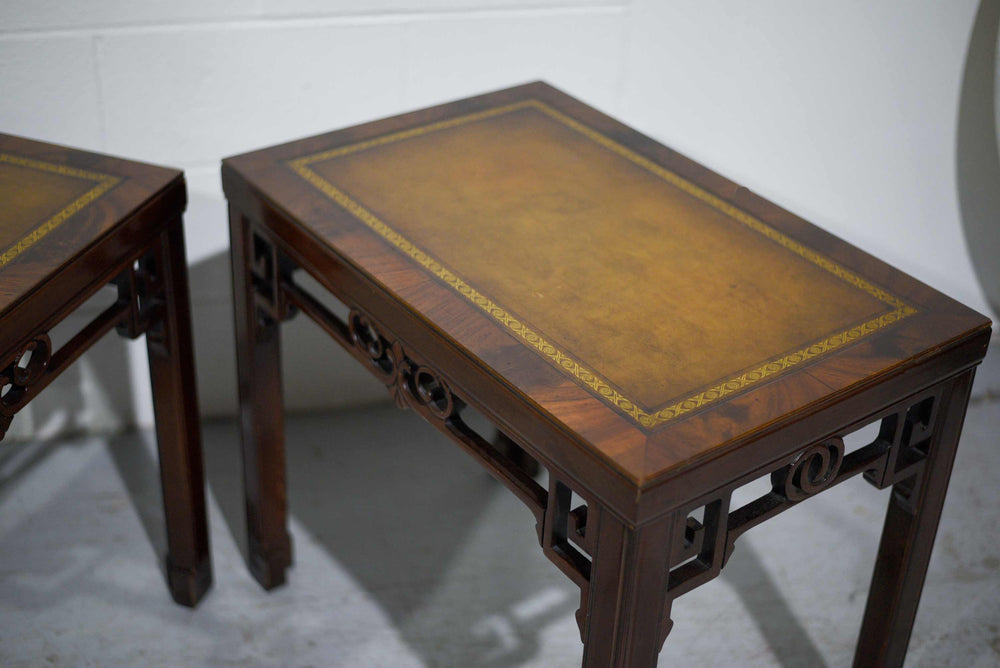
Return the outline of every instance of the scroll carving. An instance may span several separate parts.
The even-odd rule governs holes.
[[[416,364],[408,358],[399,341],[389,343],[367,316],[358,310],[352,310],[348,320],[348,325],[351,339],[356,348],[368,356],[372,369],[390,390],[397,406],[429,413],[440,420],[446,420],[456,413],[455,399],[446,381],[432,368]]]
[[[27,394],[30,387],[35,384],[45,371],[52,357],[52,341],[47,334],[36,334],[21,346],[20,350],[0,368],[0,399],[4,408],[11,409],[19,406]]]
[[[49,365],[52,355],[52,346],[50,337],[44,332],[35,335],[20,347],[17,352],[0,366],[0,439],[4,436],[12,420],[14,414],[24,406],[34,395],[32,388],[42,377]]]
[[[845,445],[842,438],[835,437],[811,446],[799,454],[791,464],[772,475],[772,481],[785,497],[791,501],[799,501],[827,487],[836,477],[843,461]]]
[[[50,336],[43,333],[35,336],[24,345],[10,364],[7,376],[14,387],[28,387],[38,380],[50,361],[52,349]]]

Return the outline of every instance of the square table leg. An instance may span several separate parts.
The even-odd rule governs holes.
[[[183,605],[194,606],[210,586],[212,579],[206,513],[203,466],[196,390],[188,287],[181,220],[177,218],[163,231],[153,254],[162,281],[161,306],[158,317],[151,322],[146,334],[166,522],[168,549],[166,564],[169,587],[174,600]]]
[[[286,527],[287,512],[284,443],[284,426],[280,355],[280,321],[273,309],[261,303],[269,295],[276,300],[276,290],[268,292],[267,288],[276,286],[277,263],[271,246],[253,234],[248,219],[231,210],[230,221],[240,415],[249,551],[248,557],[251,573],[266,590],[285,583],[285,571],[291,562],[291,542]]]
[[[854,662],[855,666],[899,667],[903,665],[937,530],[972,385],[974,369],[955,377],[950,386],[945,388],[937,408],[936,429],[928,443],[926,457],[921,471],[896,482],[893,486]]]
[[[590,580],[585,589],[587,614],[582,630],[584,645],[583,668],[655,668],[660,650],[672,625],[670,618],[671,599],[667,590],[671,539],[672,515],[640,528],[630,527],[607,511],[599,508],[588,513],[587,530],[596,532]]]

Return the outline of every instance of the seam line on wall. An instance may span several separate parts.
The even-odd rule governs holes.
[[[627,5],[617,3],[603,3],[590,5],[543,6],[533,5],[504,8],[465,9],[461,10],[436,9],[423,11],[348,14],[307,13],[285,16],[241,16],[237,18],[223,17],[170,21],[162,23],[150,22],[101,24],[78,28],[67,27],[50,29],[30,28],[7,30],[0,33],[0,41],[94,35],[165,33],[185,31],[209,31],[221,28],[243,30],[275,28],[346,27],[407,23],[504,18],[530,18],[552,16],[614,15],[628,13]]]
[[[98,129],[100,146],[102,151],[107,150],[107,121],[105,111],[105,105],[103,79],[101,71],[100,35],[94,35],[91,39],[91,53],[94,77],[95,92],[98,116]]]

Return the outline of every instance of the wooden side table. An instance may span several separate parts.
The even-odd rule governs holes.
[[[857,474],[892,494],[857,653],[858,666],[900,666],[904,659],[976,367],[986,352],[991,322],[927,286],[545,84],[533,83],[227,159],[221,171],[230,207],[251,571],[266,589],[282,583],[290,560],[286,513],[279,350],[279,323],[298,311],[308,315],[386,384],[400,406],[414,409],[476,458],[533,512],[543,552],[582,590],[577,618],[584,643],[584,667],[653,666],[671,627],[672,601],[719,574],[742,532]],[[305,270],[345,306],[341,317],[296,282],[296,269]],[[467,407],[483,413],[504,435],[493,443],[462,421]],[[739,508],[730,503],[734,490],[765,476],[771,490]],[[876,421],[879,435],[862,447],[846,448],[843,437]],[[547,489],[528,473],[534,463],[548,469]]]
[[[211,584],[211,575],[186,269],[181,218],[187,200],[182,172],[5,135],[0,135],[0,430],[1,439],[17,413],[90,346],[113,329],[132,339],[145,334],[148,349],[168,539],[166,567],[170,593],[179,604],[194,606]],[[47,332],[108,283],[117,287],[118,299],[56,351]]]

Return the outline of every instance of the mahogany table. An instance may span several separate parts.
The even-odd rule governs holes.
[[[579,622],[585,667],[652,666],[670,629],[673,600],[718,575],[744,531],[857,474],[892,493],[857,652],[858,666],[897,666],[903,663],[976,367],[985,353],[991,327],[986,318],[739,186],[543,83],[534,83],[233,157],[223,162],[223,182],[230,205],[242,432],[252,573],[266,589],[282,583],[289,563],[278,325],[297,311],[309,316],[387,385],[399,406],[412,408],[480,461],[531,509],[544,553],[581,589]],[[342,316],[296,282],[301,268],[345,306]],[[766,475],[771,490],[739,508],[730,503],[733,491]],[[484,415],[503,435],[494,442],[471,429],[462,414],[470,408]],[[845,449],[844,436],[879,421],[878,437],[860,447]],[[539,465],[549,472],[546,489],[530,473]]]
[[[185,259],[181,217],[187,200],[182,172],[0,134],[0,440],[4,436],[15,414],[100,338],[113,329],[130,338],[146,335],[158,443],[168,544],[166,567],[169,590],[176,602],[193,607],[211,584],[211,576]],[[48,332],[107,284],[116,286],[118,299],[55,351]]]

